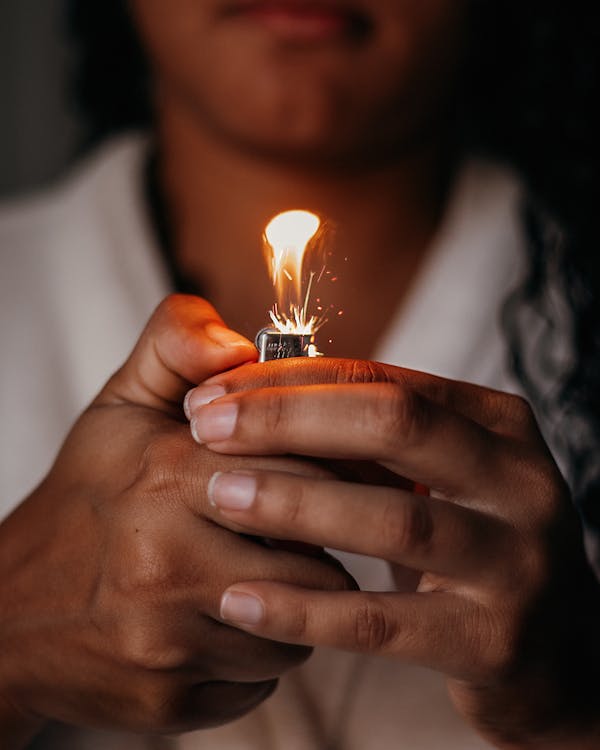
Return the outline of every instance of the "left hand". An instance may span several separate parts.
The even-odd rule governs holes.
[[[431,488],[431,496],[420,496],[398,487],[305,478],[277,472],[235,472],[216,475],[210,483],[215,521],[234,530],[270,537],[300,541],[375,556],[422,572],[416,591],[379,593],[318,591],[265,581],[240,582],[226,590],[221,603],[221,619],[253,634],[293,644],[322,645],[399,657],[438,669],[448,676],[449,691],[458,710],[486,737],[502,748],[583,748],[600,746],[598,639],[600,632],[600,588],[586,561],[580,525],[566,486],[540,434],[529,405],[518,397],[376,363],[326,359],[317,361],[295,360],[248,366],[220,375],[192,391],[185,402],[195,438],[218,453],[252,455],[294,454],[320,458],[376,462],[396,474]]]

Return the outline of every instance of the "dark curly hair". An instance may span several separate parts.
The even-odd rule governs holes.
[[[600,285],[600,231],[596,215],[600,170],[597,141],[600,125],[597,106],[600,90],[600,13],[596,5],[579,0],[567,4],[559,0],[538,0],[501,2],[475,2],[474,24],[480,34],[474,48],[465,112],[472,146],[515,166],[529,188],[529,201],[523,208],[523,221],[529,243],[530,272],[526,281],[505,306],[505,329],[512,345],[512,366],[537,410],[554,447],[562,456],[575,499],[589,528],[600,531]],[[600,570],[600,550],[595,549],[596,563]]]
[[[522,213],[530,249],[530,275],[507,303],[504,318],[513,356],[513,368],[535,406],[555,449],[561,449],[575,498],[589,525],[600,530],[600,418],[600,250],[596,203],[600,163],[597,146],[600,124],[597,111],[600,65],[599,12],[595,4],[582,0],[471,0],[472,12],[471,47],[466,66],[464,86],[457,102],[460,135],[465,150],[484,154],[514,166],[528,187],[530,198]],[[149,128],[152,122],[150,76],[124,0],[69,0],[68,19],[71,36],[79,51],[75,94],[88,126],[86,146],[124,129]]]

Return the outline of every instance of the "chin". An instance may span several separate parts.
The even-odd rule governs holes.
[[[365,138],[363,134],[351,132],[333,116],[314,117],[292,122],[283,121],[278,123],[260,111],[254,111],[241,119],[227,113],[217,122],[213,122],[213,131],[223,139],[247,153],[284,162],[296,162],[308,166],[349,160],[356,151],[364,148]]]
[[[310,161],[321,160],[346,153],[351,147],[354,140],[341,123],[337,122],[334,113],[310,111],[309,115],[296,118],[273,118],[261,111],[247,109],[244,117],[224,116],[221,121],[221,132],[229,138],[245,148],[258,154],[271,155],[284,159],[305,159]]]
[[[267,65],[230,68],[226,65],[221,68],[218,87],[199,86],[188,100],[196,103],[194,108],[201,127],[208,125],[214,134],[259,155],[269,155],[281,159],[315,162],[348,159],[357,151],[369,146],[370,141],[381,140],[380,123],[384,121],[375,114],[379,109],[358,85],[350,72],[321,65],[306,64],[300,67]]]
[[[434,3],[351,0],[204,0],[173,0],[175,11],[165,11],[163,0],[131,0],[138,17],[138,24],[161,85],[157,88],[161,97],[177,101],[180,112],[197,119],[198,126],[253,150],[293,159],[350,159],[357,151],[363,154],[410,138],[450,94],[460,57],[464,0],[438,0]]]

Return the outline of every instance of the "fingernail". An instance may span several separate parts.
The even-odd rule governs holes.
[[[238,411],[238,405],[234,402],[227,403],[209,404],[199,409],[193,418],[190,424],[192,435],[197,442],[201,443],[219,442],[227,439],[232,436],[236,426]]]
[[[210,503],[217,508],[225,510],[248,510],[252,505],[256,497],[257,483],[255,476],[239,473],[227,473],[217,472],[211,478],[208,485],[208,498]]]
[[[234,591],[226,591],[221,598],[220,615],[222,620],[243,625],[258,625],[264,618],[265,613],[263,603],[257,598],[248,594]]]
[[[184,411],[187,418],[191,420],[194,412],[201,407],[227,394],[225,389],[219,385],[200,385],[190,390],[186,395],[184,401]]]
[[[189,401],[192,393],[194,389],[190,389],[186,394],[183,403],[183,407],[184,413],[187,419],[190,420],[191,418],[191,413],[189,407]]]
[[[234,331],[224,326],[213,323],[206,327],[205,331],[208,337],[216,344],[223,347],[238,347],[242,346],[247,348],[252,347],[253,349],[253,344],[247,339]]]

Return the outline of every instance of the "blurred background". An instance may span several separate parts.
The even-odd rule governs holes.
[[[0,117],[0,199],[26,192],[51,182],[73,158],[79,142],[82,127],[72,108],[67,107],[68,74],[72,61],[66,38],[64,15],[64,0],[0,0],[0,88],[3,104]]]

